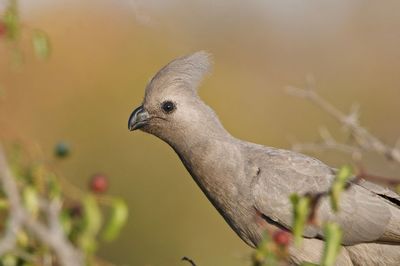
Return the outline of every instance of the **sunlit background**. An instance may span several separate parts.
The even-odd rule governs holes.
[[[214,55],[214,72],[203,83],[200,94],[209,105],[214,108],[225,126],[234,136],[266,145],[288,148],[294,143],[318,140],[318,127],[325,126],[340,139],[346,138],[337,122],[308,102],[287,95],[284,90],[286,85],[305,86],[306,76],[312,74],[317,82],[317,91],[343,111],[348,112],[353,103],[360,103],[362,124],[391,146],[400,135],[400,29],[400,1],[236,1],[89,0],[83,1],[21,0],[21,17],[26,27],[39,28],[47,32],[51,40],[52,54],[48,61],[35,60],[28,40],[22,39],[21,45],[25,52],[24,63],[18,68],[11,66],[12,57],[6,43],[0,40],[0,135],[3,142],[20,141],[40,146],[44,158],[51,158],[54,144],[61,140],[72,144],[72,157],[57,166],[58,170],[73,183],[84,188],[92,173],[105,173],[110,179],[112,193],[128,200],[131,217],[119,240],[101,249],[99,255],[119,265],[185,265],[179,259],[187,255],[199,265],[248,265],[250,250],[231,230],[203,195],[172,150],[155,137],[127,130],[127,119],[134,107],[141,103],[146,83],[157,70],[171,59],[199,50],[207,50]],[[399,169],[373,156],[366,156],[363,166],[377,175],[395,175]],[[334,167],[350,161],[350,157],[331,152],[314,154]]]

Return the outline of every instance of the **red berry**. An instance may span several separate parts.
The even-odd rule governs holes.
[[[288,246],[290,242],[290,233],[286,231],[280,230],[276,231],[275,231],[273,235],[273,239],[275,243],[281,246]]]
[[[0,37],[1,37],[6,34],[7,28],[4,22],[0,20]]]
[[[89,187],[92,192],[99,193],[103,193],[107,190],[108,186],[108,181],[106,176],[102,174],[97,174],[93,176],[92,177],[90,181],[89,186]]]

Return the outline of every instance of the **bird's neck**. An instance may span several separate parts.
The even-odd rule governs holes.
[[[222,202],[227,205],[236,203],[233,202],[234,196],[237,192],[236,182],[235,178],[240,170],[241,155],[234,138],[227,132],[223,130],[208,132],[202,131],[205,135],[194,134],[188,134],[182,137],[181,141],[169,143],[179,156],[185,166],[195,181],[213,204],[219,210],[223,209]]]
[[[237,222],[237,218],[235,214],[235,210],[242,209],[242,218],[245,219],[249,214],[243,210],[254,210],[248,206],[250,202],[242,197],[246,194],[247,185],[240,179],[244,176],[245,167],[239,142],[234,138],[220,125],[214,124],[209,131],[205,130],[185,132],[176,132],[175,137],[172,142],[170,138],[166,143],[169,143],[179,156],[184,165],[195,181],[210,201],[231,227],[237,232],[242,232],[241,224]]]

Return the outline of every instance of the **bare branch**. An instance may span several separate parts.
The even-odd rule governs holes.
[[[294,96],[306,99],[317,105],[319,107],[324,111],[333,117],[347,129],[349,130],[351,135],[354,139],[360,149],[364,151],[372,151],[382,155],[389,160],[400,163],[400,150],[398,146],[391,147],[383,142],[368,131],[368,130],[361,126],[359,122],[358,107],[353,107],[351,112],[347,115],[342,112],[315,92],[313,84],[309,84],[306,89],[299,88],[290,86],[285,90],[290,94]],[[349,150],[347,146],[340,145],[324,142],[322,146],[325,148],[332,148],[336,149],[340,146],[340,150]],[[308,144],[305,148],[314,148],[317,146]]]
[[[13,249],[16,243],[16,234],[20,231],[22,224],[24,216],[23,212],[20,208],[21,202],[17,186],[13,179],[12,174],[7,164],[4,153],[2,152],[2,148],[0,145],[0,180],[1,180],[4,192],[9,201],[10,214],[10,216],[7,225],[7,229],[3,238],[0,242],[0,257]]]
[[[360,161],[362,157],[362,150],[360,147],[348,144],[341,143],[334,139],[330,132],[325,128],[321,128],[320,131],[321,141],[319,142],[300,143],[296,143],[292,145],[292,149],[299,152],[320,152],[326,150],[333,150],[345,153],[350,154],[355,161]]]
[[[17,185],[14,177],[8,166],[3,150],[0,145],[0,179],[2,183],[4,191],[9,201],[10,206],[9,210],[10,216],[7,229],[4,237],[0,243],[0,255],[10,251],[16,247],[16,235],[21,228],[23,226],[38,238],[43,243],[51,248],[57,256],[61,265],[66,266],[76,266],[83,265],[83,256],[66,238],[59,220],[61,208],[61,202],[58,200],[54,200],[49,203],[42,199],[41,200],[42,205],[45,206],[48,216],[48,226],[35,219],[32,218],[21,203],[21,201]]]
[[[184,257],[180,260],[185,261],[186,261],[192,265],[192,266],[196,266],[195,262],[191,259],[185,256],[186,257]]]

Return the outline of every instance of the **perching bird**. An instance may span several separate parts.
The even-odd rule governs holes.
[[[131,131],[138,129],[156,136],[170,145],[175,151],[192,177],[210,201],[240,238],[253,248],[259,244],[264,231],[282,229],[291,232],[292,216],[292,206],[289,199],[291,194],[319,193],[328,191],[335,175],[335,170],[316,159],[292,151],[263,146],[236,139],[225,130],[213,110],[200,99],[197,92],[198,86],[210,67],[209,55],[205,52],[198,52],[174,60],[161,69],[147,85],[142,105],[135,109],[129,119],[128,126]],[[327,199],[322,199],[315,212],[320,222],[331,221],[337,222],[343,230],[342,248],[336,265],[400,265],[400,196],[389,190],[366,181],[352,184],[341,196],[339,214],[334,214]],[[290,264],[297,265],[305,261],[319,264],[323,248],[324,233],[319,226],[308,225],[303,234],[303,245],[298,248],[293,245],[289,246]]]

